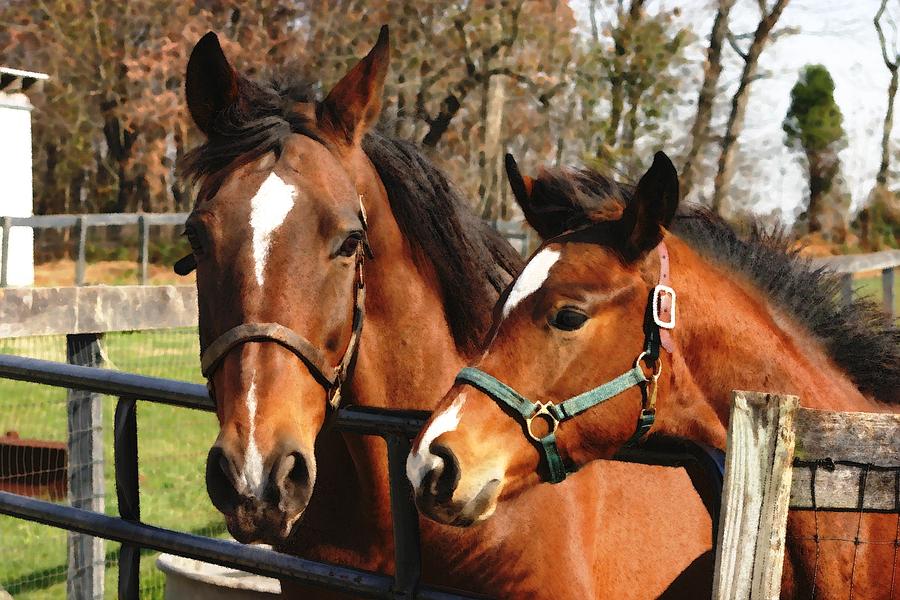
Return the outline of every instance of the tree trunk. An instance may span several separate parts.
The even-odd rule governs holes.
[[[748,52],[744,57],[744,65],[738,88],[733,98],[715,178],[715,188],[711,207],[714,212],[720,213],[724,199],[728,195],[733,173],[733,164],[736,142],[742,130],[751,85],[756,76],[759,58],[770,37],[771,32],[789,0],[777,0],[771,11],[760,20]]]
[[[695,178],[699,169],[698,162],[708,141],[710,124],[722,66],[722,48],[728,29],[729,13],[736,0],[720,0],[717,14],[712,28],[706,61],[704,65],[704,80],[698,96],[696,116],[691,131],[692,142],[684,163],[681,178],[681,187],[682,197],[686,198],[692,190]]]
[[[883,125],[883,132],[881,144],[881,161],[876,181],[879,186],[886,186],[888,177],[890,160],[890,138],[892,130],[893,120],[893,106],[898,87],[898,69],[896,65],[891,70],[891,78],[888,90],[888,103]]]
[[[604,137],[596,151],[596,157],[601,158],[606,158],[607,150],[616,147],[618,143],[618,133],[624,109],[625,91],[625,79],[624,75],[628,68],[628,53],[632,28],[641,20],[645,0],[633,0],[626,15],[625,11],[619,10],[619,31],[613,36],[615,41],[616,72],[610,75],[609,79],[612,87],[611,98],[611,109]]]
[[[822,218],[826,208],[825,203],[827,193],[831,190],[834,179],[838,172],[839,159],[834,151],[827,150],[822,152],[808,152],[807,157],[810,192],[810,199],[807,214],[810,233],[822,231],[824,224]]]

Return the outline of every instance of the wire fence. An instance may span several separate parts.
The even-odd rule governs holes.
[[[67,391],[10,380],[0,380],[0,398],[4,399],[0,417],[0,489],[118,515],[114,482],[112,426],[115,398],[103,397],[94,408],[100,411],[101,432],[93,432],[90,419],[68,412]],[[139,408],[138,423],[145,435],[139,436],[140,474],[142,517],[145,523],[218,538],[226,533],[223,520],[206,497],[204,478],[206,454],[218,431],[214,414],[148,403]],[[85,550],[76,546],[67,550],[67,532],[0,515],[0,587],[17,599],[65,598],[70,551]],[[195,327],[151,331],[106,333],[101,342],[103,364],[109,368],[142,374],[200,383],[198,337]],[[0,339],[0,353],[66,362],[66,335]],[[155,569],[153,557],[142,561],[141,598],[163,598],[165,576]],[[105,561],[105,586],[105,597],[115,597],[117,576],[114,544],[95,553]],[[74,498],[67,482],[74,476],[90,476],[92,471],[104,484],[93,488],[97,497]],[[90,440],[93,434],[103,448],[92,461],[77,458],[84,455],[67,449],[67,439]]]

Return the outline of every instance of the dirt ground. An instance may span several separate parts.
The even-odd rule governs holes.
[[[108,284],[106,285],[139,285],[139,275],[138,266],[135,262],[127,261],[100,261],[86,264],[85,285]],[[74,286],[75,274],[75,261],[68,259],[62,259],[35,265],[35,287]],[[194,281],[194,274],[182,277],[175,274],[171,266],[150,264],[148,271],[150,284],[159,285],[192,285]]]

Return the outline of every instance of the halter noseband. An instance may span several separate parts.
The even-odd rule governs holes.
[[[521,417],[527,434],[541,449],[547,462],[550,483],[558,483],[566,478],[567,470],[558,449],[555,435],[559,424],[636,386],[642,386],[643,401],[635,432],[628,441],[627,445],[635,444],[647,434],[655,422],[657,386],[662,367],[660,356],[661,347],[671,353],[674,345],[669,331],[675,327],[675,292],[669,284],[669,254],[664,242],[660,242],[657,248],[660,264],[660,278],[649,297],[644,319],[645,344],[632,369],[601,385],[557,404],[533,402],[490,374],[473,367],[466,367],[456,376],[456,382],[470,385],[483,392],[497,402],[510,408]],[[541,437],[532,430],[532,422],[539,417],[549,422],[549,432]],[[654,365],[648,377],[641,364]]]
[[[215,401],[215,396],[212,384],[212,376],[227,354],[235,348],[249,342],[274,342],[289,350],[303,362],[317,381],[324,387],[328,396],[328,405],[335,410],[339,407],[341,399],[341,390],[353,361],[357,353],[364,319],[365,291],[363,276],[363,265],[365,253],[369,251],[364,240],[356,251],[356,273],[354,289],[353,326],[350,340],[342,358],[337,366],[331,366],[322,352],[305,338],[293,330],[278,323],[244,323],[229,329],[201,352],[201,372],[206,379],[211,398]]]

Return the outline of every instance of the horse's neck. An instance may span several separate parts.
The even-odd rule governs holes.
[[[730,273],[702,258],[681,240],[668,241],[672,256],[672,282],[678,294],[677,325],[674,334],[676,349],[671,357],[671,375],[661,389],[660,416],[661,431],[723,447],[733,389],[795,394],[804,406],[834,410],[877,410],[878,405],[861,394],[849,378],[830,358],[821,342],[785,311],[771,303],[764,294],[738,274]],[[666,404],[678,408],[676,414],[666,415]]]
[[[366,305],[362,337],[347,402],[372,407],[431,410],[451,385],[455,374],[463,364],[463,357],[455,344],[446,320],[442,296],[433,269],[415,264],[411,246],[402,236],[389,206],[385,205],[368,206],[370,227],[369,236],[375,258],[365,263]],[[386,511],[389,505],[386,456],[383,442],[373,436],[343,435],[353,465],[356,481],[347,481],[348,473],[344,471],[333,475],[358,493],[343,495],[354,498],[354,508],[371,515],[373,511]],[[389,534],[390,514],[385,514],[366,521],[368,527],[374,520],[384,530],[374,535]]]

